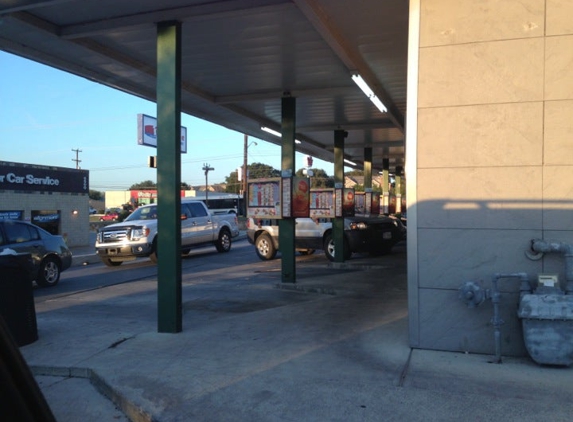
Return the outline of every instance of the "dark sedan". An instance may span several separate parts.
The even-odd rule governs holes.
[[[38,286],[45,287],[55,286],[59,281],[61,272],[69,268],[72,262],[72,254],[66,245],[62,237],[53,235],[35,225],[20,221],[0,221],[0,254],[23,253],[30,253],[36,272],[35,280]]]

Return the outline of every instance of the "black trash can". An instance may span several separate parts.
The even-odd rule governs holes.
[[[32,343],[38,339],[36,317],[32,283],[34,276],[34,269],[32,259],[30,254],[19,254],[15,255],[0,255],[0,314],[4,320],[17,345],[22,346]]]

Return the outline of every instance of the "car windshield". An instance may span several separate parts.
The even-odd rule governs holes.
[[[124,221],[145,220],[152,220],[157,219],[157,206],[150,206],[148,207],[141,207],[132,212]]]

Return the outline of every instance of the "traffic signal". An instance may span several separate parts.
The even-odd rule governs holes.
[[[148,167],[153,168],[157,168],[157,156],[149,156],[148,159]]]

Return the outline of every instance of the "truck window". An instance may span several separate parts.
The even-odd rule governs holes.
[[[201,217],[208,216],[208,213],[206,209],[202,203],[190,203],[188,204],[187,204],[190,210],[193,217]]]

